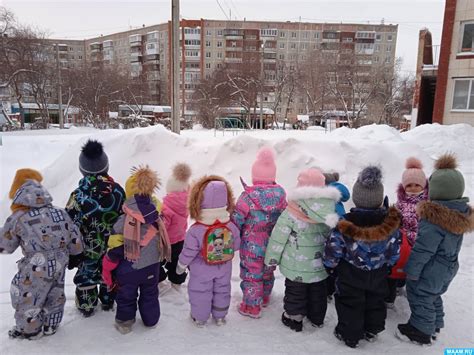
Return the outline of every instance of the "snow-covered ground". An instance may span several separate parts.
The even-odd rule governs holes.
[[[81,177],[78,168],[78,156],[81,146],[87,138],[97,138],[103,142],[110,159],[110,173],[119,183],[124,183],[132,166],[147,163],[160,173],[165,182],[175,161],[184,161],[190,164],[196,177],[206,174],[218,174],[228,178],[237,196],[241,190],[239,176],[250,182],[250,168],[259,146],[270,145],[277,151],[278,181],[287,189],[293,188],[298,173],[302,168],[315,166],[340,172],[342,182],[351,187],[362,167],[370,163],[380,164],[384,173],[385,190],[391,201],[395,199],[395,189],[400,180],[406,158],[412,155],[419,157],[424,164],[426,173],[431,174],[434,158],[447,151],[456,153],[466,180],[466,196],[474,198],[474,128],[467,125],[442,126],[427,125],[403,134],[386,126],[368,126],[355,130],[343,128],[327,134],[319,130],[248,132],[235,135],[204,130],[184,131],[181,136],[173,135],[160,126],[139,129],[98,131],[90,129],[78,129],[1,133],[0,160],[0,224],[4,221],[10,211],[7,194],[16,169],[26,167],[39,169],[45,175],[44,183],[54,197],[56,205],[64,206],[70,193]],[[56,335],[35,342],[8,340],[7,331],[14,323],[9,291],[10,281],[16,271],[16,262],[22,254],[0,255],[0,354],[39,353],[86,353],[93,354],[124,353],[133,354],[157,352],[161,353],[246,354],[283,353],[288,354],[311,353],[331,354],[346,353],[383,354],[405,354],[411,352],[441,354],[446,347],[474,347],[474,275],[474,234],[466,235],[460,257],[460,270],[445,297],[446,325],[437,343],[427,349],[400,342],[394,335],[396,325],[407,320],[410,315],[406,297],[398,297],[394,311],[389,309],[386,328],[376,343],[361,342],[359,349],[351,350],[335,339],[332,332],[337,321],[334,305],[330,304],[324,329],[315,329],[307,325],[302,333],[294,333],[280,323],[284,290],[284,279],[278,272],[271,304],[258,321],[240,316],[236,310],[240,297],[238,261],[235,259],[232,283],[232,306],[226,327],[217,327],[211,323],[204,329],[195,328],[189,321],[189,309],[186,293],[179,294],[173,290],[161,297],[162,316],[157,329],[147,330],[138,322],[130,335],[122,336],[113,328],[114,314],[100,311],[92,318],[84,319],[75,311],[72,272],[68,273],[66,289],[67,300],[65,316],[61,327]]]

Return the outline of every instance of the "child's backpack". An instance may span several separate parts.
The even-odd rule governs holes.
[[[210,265],[216,265],[225,263],[232,260],[234,255],[234,237],[231,230],[227,226],[227,224],[216,221],[213,225],[207,226],[207,229],[204,235],[203,245],[201,250],[201,254],[205,262]]]
[[[407,262],[411,252],[412,247],[409,244],[407,236],[406,231],[400,230],[402,240],[400,248],[400,255],[399,259],[396,264],[392,267],[392,271],[388,278],[395,279],[406,279],[406,274],[403,270]]]

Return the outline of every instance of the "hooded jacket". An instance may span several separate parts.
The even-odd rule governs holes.
[[[465,199],[446,201],[428,201],[420,203],[417,209],[420,218],[417,241],[412,249],[405,271],[410,279],[422,279],[431,284],[431,288],[436,292],[437,284],[442,284],[447,280],[452,279],[456,273],[459,266],[458,261],[458,257],[463,241],[463,234],[474,230],[474,215],[471,208],[467,203],[469,199]]]
[[[85,250],[85,257],[94,260],[98,260],[103,256],[106,251],[108,239],[111,233],[112,227],[122,212],[122,206],[125,199],[125,193],[121,186],[115,182],[109,175],[89,175],[81,179],[78,187],[71,195],[66,207],[66,210],[73,221],[80,229],[83,238]]]
[[[187,222],[189,215],[187,206],[188,192],[186,191],[180,191],[178,192],[170,192],[164,197],[162,210],[163,220],[169,236],[171,244],[175,244],[184,240],[187,228]]]
[[[283,188],[277,184],[257,184],[252,186],[248,186],[242,181],[244,189],[237,202],[235,210],[232,215],[232,220],[240,230],[242,243],[241,248],[241,257],[248,250],[252,249],[253,256],[260,258],[264,258],[267,244],[272,231],[280,215],[287,207],[286,194]]]
[[[356,268],[367,271],[378,269],[386,265],[390,267],[394,265],[399,258],[401,240],[399,231],[400,219],[399,213],[395,207],[390,207],[389,209],[383,208],[372,210],[354,208],[337,224],[326,244],[324,255],[324,265],[328,268],[336,268],[341,260],[345,260]]]
[[[341,199],[341,194],[336,187],[330,186],[326,187],[299,187],[289,196],[289,200],[296,203],[299,209],[298,214],[288,207],[280,216],[274,228],[266,250],[265,265],[280,265],[280,271],[287,278],[294,282],[312,283],[324,280],[327,276],[322,260],[325,243],[330,234],[331,228],[335,227],[340,217],[335,212],[335,204]]]
[[[56,208],[52,204],[52,198],[45,188],[35,180],[27,180],[17,191],[13,199],[13,204],[25,207],[15,212],[9,217],[0,231],[0,252],[12,253],[21,245],[23,257],[18,263],[19,272],[30,277],[40,277],[46,279],[63,280],[65,268],[68,264],[70,255],[78,255],[82,253],[83,247],[80,232],[63,209]]]

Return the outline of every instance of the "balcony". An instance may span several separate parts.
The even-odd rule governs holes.
[[[91,43],[89,47],[91,51],[91,53],[96,53],[101,51],[102,50],[102,46],[101,43],[97,42],[93,43]]]
[[[242,63],[242,58],[237,58],[225,57],[224,60],[225,63]]]
[[[67,52],[68,50],[68,45],[64,44],[59,44],[58,47],[59,52]]]
[[[243,47],[236,47],[228,46],[224,49],[227,51],[242,51],[243,49]]]
[[[244,31],[240,29],[225,29],[224,32],[224,36],[226,39],[227,40],[239,40],[243,39],[244,35]]]
[[[136,35],[130,35],[129,37],[129,41],[130,47],[135,47],[142,46],[142,35],[138,34],[134,34]]]
[[[113,41],[111,40],[107,40],[103,42],[102,46],[104,49],[107,48],[112,48],[113,46]]]

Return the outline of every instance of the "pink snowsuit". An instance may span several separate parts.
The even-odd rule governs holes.
[[[201,254],[204,238],[208,227],[201,222],[192,225],[187,232],[183,249],[179,257],[180,264],[188,266],[190,276],[188,286],[188,292],[191,309],[191,316],[196,320],[202,322],[207,321],[210,315],[217,319],[224,318],[227,314],[230,306],[231,290],[232,260],[220,265],[210,265],[205,262]],[[227,206],[227,191],[224,183],[217,181],[212,181],[205,187],[203,200],[201,206],[203,210],[212,209],[218,209]],[[238,250],[240,245],[240,233],[238,229],[229,219],[227,222],[221,220],[231,231],[234,238],[234,251]],[[220,216],[216,215],[215,221]]]
[[[287,208],[286,194],[283,188],[277,184],[257,184],[253,186],[248,186],[242,181],[244,189],[237,202],[235,210],[232,216],[232,220],[239,228],[241,232],[240,265],[241,288],[243,293],[243,304],[250,306],[262,306],[263,298],[270,296],[274,282],[274,267],[265,267],[264,262],[265,254],[267,246],[272,230],[280,215]]]

